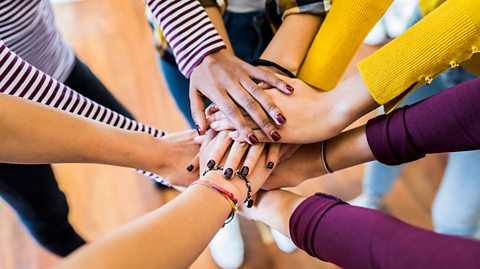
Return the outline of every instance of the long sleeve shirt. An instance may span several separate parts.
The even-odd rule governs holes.
[[[120,128],[133,131],[138,131],[147,133],[155,137],[160,137],[164,135],[164,132],[130,119],[99,104],[81,95],[55,79],[31,65],[13,52],[0,40],[0,93],[11,95],[26,99],[94,120]],[[139,172],[169,187],[169,183],[164,180],[158,175],[144,171]]]
[[[422,269],[426,268],[445,269],[457,268],[468,269],[479,268],[478,256],[480,252],[480,241],[438,234],[405,223],[391,216],[369,209],[349,205],[334,196],[318,193],[308,198],[297,207],[290,218],[290,234],[294,243],[310,255],[338,265],[343,268],[361,269],[365,268],[412,269]]]
[[[423,157],[427,154],[445,152],[463,151],[480,149],[480,107],[478,103],[480,99],[480,77],[473,80],[460,84],[415,104],[395,110],[390,114],[376,117],[367,123],[366,132],[368,143],[376,159],[383,163],[393,165],[413,161]]]

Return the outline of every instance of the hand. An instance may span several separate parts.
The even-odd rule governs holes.
[[[266,71],[252,66],[242,61],[230,53],[223,50],[217,52],[209,55],[196,67],[191,76],[190,93],[192,116],[197,125],[198,133],[203,133],[207,130],[207,126],[204,111],[205,106],[204,97],[206,97],[216,104],[229,120],[242,138],[250,144],[258,143],[258,139],[254,134],[251,126],[248,125],[237,104],[244,109],[255,123],[255,128],[259,128],[268,140],[274,140],[279,137],[276,126],[271,123],[270,118],[277,124],[281,125],[285,123],[285,118],[282,112],[272,100],[257,84],[253,79],[265,82],[281,91],[282,93],[289,94],[293,92],[293,88],[274,75]]]
[[[244,181],[235,175],[229,180],[224,179],[221,171],[211,171],[200,178],[205,179],[221,186],[234,193],[237,198],[242,201],[246,198],[247,189]],[[248,179],[250,180],[253,193],[259,190],[272,171],[264,166],[260,165],[257,165],[249,171]],[[208,130],[200,151],[200,161],[201,171],[207,170],[208,168],[205,164],[207,159],[210,158],[210,153],[215,146],[216,142],[215,132],[212,130]],[[247,154],[253,159],[258,160],[259,163],[265,162],[267,155],[263,145],[260,144],[251,146]],[[218,166],[223,166],[229,161],[225,158],[219,162]]]
[[[285,187],[292,187],[298,185],[304,181],[314,177],[323,176],[325,172],[322,167],[321,150],[321,143],[317,143],[315,144],[309,144],[300,146],[294,153],[289,155],[285,154],[286,159],[283,158],[281,162],[277,166],[264,185],[261,189],[270,190]],[[290,150],[296,149],[294,148]]]
[[[302,144],[318,142],[332,137],[338,134],[345,128],[361,116],[378,106],[372,99],[367,90],[357,85],[359,89],[352,89],[354,85],[360,83],[361,77],[357,75],[339,85],[335,90],[327,92],[319,92],[297,79],[292,79],[282,76],[281,78],[294,86],[296,90],[292,95],[287,97],[274,91],[268,90],[265,91],[282,109],[285,116],[290,120],[280,128],[282,135],[281,142],[286,143]],[[225,116],[220,111],[212,114],[210,127],[216,130],[234,130],[233,126]],[[229,136],[238,141],[243,141],[243,138],[238,131],[232,131]],[[261,132],[255,131],[255,134],[261,143],[269,141]],[[247,120],[252,127],[253,125],[252,120]]]
[[[161,176],[173,185],[186,187],[191,184],[194,180],[198,179],[198,170],[199,166],[198,161],[198,154],[200,146],[193,140],[197,135],[194,130],[187,130],[189,131],[177,132],[168,134],[161,138],[154,138],[157,142],[155,143],[156,147],[150,148],[149,151],[151,152],[145,162],[151,164],[146,170]],[[160,159],[163,163],[158,163]]]

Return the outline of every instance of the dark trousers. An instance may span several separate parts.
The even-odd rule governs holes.
[[[20,219],[34,238],[45,248],[58,255],[65,256],[72,252],[85,243],[84,239],[76,232],[69,222],[68,217],[69,210],[67,201],[64,194],[59,188],[54,174],[50,165],[28,165],[0,164],[0,195],[16,212]],[[76,59],[74,68],[65,82],[66,85],[83,95],[117,112],[133,119],[128,110],[117,100],[91,71],[88,67],[78,59]]]

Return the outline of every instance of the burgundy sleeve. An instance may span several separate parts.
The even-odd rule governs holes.
[[[291,237],[295,244],[312,256],[335,264],[343,268],[352,268],[359,269],[364,268],[415,269],[434,268],[439,269],[462,268],[479,268],[480,241],[438,234],[422,229],[414,227],[388,215],[369,209],[348,205],[334,196],[318,193],[301,203],[293,213],[290,219],[290,231]]]
[[[378,161],[391,165],[399,164],[416,160],[423,157],[427,154],[433,153],[463,151],[480,149],[480,78],[478,78],[458,85],[415,104],[398,109],[388,115],[382,115],[371,120],[367,123],[366,132],[368,142],[372,152]]]

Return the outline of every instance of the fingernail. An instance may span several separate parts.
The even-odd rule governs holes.
[[[267,168],[272,169],[274,168],[274,163],[272,162],[268,162],[267,167]]]
[[[294,90],[294,88],[292,86],[288,85],[285,86],[288,91],[293,92]]]
[[[215,121],[216,122],[212,122],[210,125],[211,128],[215,129],[219,128],[220,124],[219,122]]]
[[[195,125],[198,135],[202,134],[200,133],[201,129],[200,126],[197,124]]]
[[[240,172],[241,175],[243,176],[247,176],[249,172],[249,168],[247,166],[243,166]]]
[[[232,178],[233,174],[233,169],[231,168],[227,168],[224,173],[224,177],[228,179]]]
[[[273,140],[273,141],[277,142],[278,141],[282,138],[281,137],[279,133],[275,131],[273,131],[271,132],[271,136]]]
[[[255,144],[259,142],[257,137],[252,133],[249,133],[247,137],[249,141],[251,144]]]
[[[232,132],[228,133],[228,136],[233,139],[238,139],[239,137],[239,133],[235,131],[236,132]]]
[[[275,116],[279,124],[284,124],[286,122],[286,118],[282,115],[284,114],[280,114],[280,113]]]
[[[215,161],[213,160],[209,160],[207,164],[208,169],[213,169],[215,165]]]
[[[194,168],[194,167],[191,163],[186,169],[187,171],[192,172]]]

